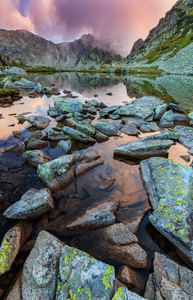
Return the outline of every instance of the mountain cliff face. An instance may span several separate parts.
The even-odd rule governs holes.
[[[148,64],[152,66],[152,65],[156,65],[165,71],[172,72],[172,71],[181,73],[183,67],[185,73],[193,72],[193,63],[190,64],[190,55],[192,51],[193,47],[193,0],[179,0],[172,8],[169,12],[166,13],[165,17],[160,20],[157,26],[150,31],[148,36],[145,40],[139,39],[134,45],[132,49],[130,54],[126,57],[125,63],[140,65]]]
[[[84,35],[79,39],[72,42],[55,44],[54,43],[32,33],[26,30],[6,30],[0,29],[0,52],[5,53],[10,56],[14,60],[19,60],[19,63],[35,67],[36,66],[48,66],[58,68],[79,68],[79,62],[81,61],[80,66],[84,65],[85,68],[96,65],[99,62],[107,63],[106,61],[108,56],[112,60],[116,59],[120,60],[121,56],[115,54],[115,52],[107,45],[98,40],[91,34]],[[95,55],[91,53],[94,51]]]

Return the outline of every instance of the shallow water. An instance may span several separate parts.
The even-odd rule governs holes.
[[[122,161],[118,160],[113,157],[113,151],[116,146],[136,139],[136,137],[127,136],[123,134],[119,137],[111,137],[108,142],[93,145],[88,148],[82,149],[82,145],[77,144],[73,146],[73,152],[79,151],[84,152],[95,150],[99,150],[106,163],[89,172],[76,180],[68,187],[64,191],[56,193],[53,196],[55,203],[55,209],[60,211],[61,214],[66,214],[66,208],[72,200],[76,203],[84,202],[86,207],[96,202],[103,200],[111,195],[116,196],[122,201],[116,215],[116,222],[120,222],[127,221],[138,215],[139,212],[149,207],[148,198],[140,177],[139,169],[139,165],[131,161],[126,160]],[[53,97],[31,98],[24,96],[23,98],[15,102],[9,107],[0,107],[0,113],[2,116],[0,119],[0,183],[0,192],[5,198],[7,207],[11,204],[19,200],[24,193],[31,188],[42,188],[35,169],[26,166],[21,155],[10,153],[3,153],[8,147],[22,141],[30,134],[32,129],[28,122],[19,125],[16,116],[24,112],[28,115],[46,116],[52,119],[49,127],[44,130],[46,132],[48,129],[57,125],[55,120],[47,115],[48,106],[53,106]],[[37,75],[33,74],[29,77],[36,82],[40,82],[46,86],[54,84],[61,89],[69,89],[73,91],[73,95],[78,96],[78,100],[82,101],[94,99],[94,94],[98,94],[97,101],[102,101],[109,106],[117,104],[123,105],[125,101],[130,101],[136,97],[141,96],[141,92],[134,83],[128,84],[129,80],[122,77],[114,77],[85,74],[65,73],[64,74],[44,75]],[[152,233],[152,227],[149,223],[147,215],[142,223],[140,231],[138,235],[139,239],[139,244],[148,252],[148,269],[144,271],[138,271],[141,283],[141,287],[135,290],[141,294],[148,275],[152,260],[155,251],[166,252],[170,252],[172,248],[171,245],[164,248],[165,243],[153,240],[153,236],[158,236],[158,240],[163,241],[161,235]],[[179,156],[187,154],[187,149],[177,143],[169,150],[168,158],[176,162],[180,162],[187,166],[191,163],[187,163]],[[44,151],[53,159],[63,155],[57,144],[52,142]],[[97,187],[104,177],[112,177],[116,178],[116,182],[111,188],[102,191]],[[6,220],[0,213],[1,231],[1,240],[8,229],[12,226],[13,222]],[[22,131],[22,138],[13,138],[12,131]],[[164,100],[171,103],[171,96],[164,91]],[[179,99],[172,96],[173,102],[179,102]],[[112,96],[106,95],[106,92],[113,92]],[[153,90],[152,91],[152,96],[157,96]],[[98,115],[93,122],[93,124],[97,121]],[[130,81],[134,82],[133,76]],[[146,136],[143,133],[139,136]],[[185,106],[181,102],[181,107]],[[138,81],[143,79],[137,78]]]

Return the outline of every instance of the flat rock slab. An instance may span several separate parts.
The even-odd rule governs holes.
[[[119,136],[120,132],[118,126],[117,128],[116,124],[109,122],[100,122],[95,124],[96,129],[102,133],[110,137],[111,136]]]
[[[144,138],[124,144],[120,145],[114,149],[114,154],[117,155],[125,157],[130,157],[136,159],[142,159],[154,156],[163,156],[169,149],[173,144],[173,141],[164,139],[157,139],[149,138],[151,139]]]
[[[142,179],[145,185],[151,203],[154,211],[149,218],[154,227],[159,231],[176,247],[179,254],[192,268],[193,266],[193,228],[192,224],[193,208],[192,196],[193,192],[193,173],[191,168],[178,163],[173,163],[172,161],[162,158],[155,157],[141,162],[140,165]]]
[[[179,134],[179,142],[185,147],[189,149],[193,147],[193,128],[191,127],[177,125],[177,126],[174,127],[174,131]]]
[[[58,233],[64,236],[68,236],[70,235],[82,233],[88,230],[104,227],[115,223],[115,218],[116,220],[115,214],[118,208],[120,203],[118,199],[114,197],[110,197],[109,199],[103,201],[89,207],[84,213],[74,220],[73,221],[73,217],[68,217],[68,215],[64,215],[60,217],[54,221],[49,224],[49,230],[54,233]]]
[[[136,125],[134,124],[125,124],[127,125],[123,125],[121,129],[121,132],[128,135],[135,136],[139,134],[139,131]]]
[[[59,275],[58,279],[56,299],[75,299],[79,300],[83,299],[104,300],[108,300],[112,299],[114,292],[115,272],[114,267],[103,263],[95,259],[86,253],[74,248],[65,245],[62,249],[59,265]]]
[[[26,164],[35,168],[37,168],[38,164],[43,164],[48,162],[52,159],[42,151],[40,150],[34,150],[32,151],[25,151],[27,152],[23,153],[23,157]]]
[[[164,103],[164,101],[158,98],[154,97],[148,97],[146,96],[141,98],[132,100],[132,101],[127,104],[126,104],[117,110],[113,112],[114,114],[124,116],[138,117],[139,118],[146,119],[150,117],[154,113],[154,109],[159,105],[165,104]]]
[[[5,211],[3,215],[7,218],[12,219],[17,219],[22,220],[33,219],[41,216],[50,210],[54,208],[54,205],[51,193],[49,189],[45,188],[43,188],[39,190],[33,188],[29,190],[21,197],[21,199],[12,205]]]
[[[0,249],[0,276],[1,276],[11,269],[11,267],[24,242],[25,242],[30,235],[32,231],[32,226],[30,223],[24,222],[19,222],[19,223],[10,229],[5,235],[2,242]]]
[[[193,278],[193,272],[189,269],[181,266],[172,260],[163,255],[159,253],[155,253],[154,266],[154,273],[150,275],[146,288],[144,297],[150,300],[159,299],[171,300],[172,299],[193,299],[193,288],[192,284]]]
[[[42,165],[38,165],[37,172],[43,183],[46,186],[53,192],[59,191],[69,185],[73,180],[74,176],[80,176],[104,162],[103,160],[99,159],[101,156],[98,151],[94,151],[83,154],[80,153],[63,156],[47,163]]]
[[[51,120],[47,118],[39,116],[27,116],[29,117],[25,117],[25,120],[29,122],[32,126],[34,126],[38,129],[43,129],[45,128],[50,124]]]

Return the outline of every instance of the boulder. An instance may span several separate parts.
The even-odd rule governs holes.
[[[68,154],[72,146],[71,141],[69,140],[63,141],[65,140],[60,140],[62,141],[59,141],[58,145],[60,148],[64,153],[64,154]]]
[[[167,104],[165,103],[161,105],[159,105],[155,108],[154,117],[155,120],[159,120],[166,111],[167,109]]]
[[[34,150],[32,151],[25,151],[27,152],[23,153],[23,157],[26,164],[35,168],[37,168],[38,164],[43,164],[48,162],[52,159],[42,151],[40,150]]]
[[[147,255],[145,251],[139,246],[137,237],[132,233],[129,230],[126,225],[120,223],[116,223],[112,225],[107,227],[89,231],[84,233],[78,237],[73,240],[73,244],[78,245],[79,248],[87,252],[91,255],[100,260],[110,262],[115,262],[119,264],[125,264],[133,268],[142,269],[147,267]]]
[[[188,122],[188,117],[186,115],[174,113],[174,123],[184,123]]]
[[[117,278],[120,282],[121,282],[129,289],[131,289],[137,286],[137,281],[134,271],[127,266],[121,266],[118,271]]]
[[[170,111],[165,112],[163,116],[161,117],[160,121],[159,126],[164,127],[171,127],[174,123],[174,115],[172,110],[168,110]]]
[[[1,261],[0,268],[0,276],[1,276],[11,269],[11,267],[24,242],[25,242],[30,235],[32,231],[32,226],[30,223],[24,222],[19,222],[19,223],[10,229],[5,235],[1,244],[0,251],[0,263]]]
[[[98,143],[107,141],[108,139],[109,141],[109,137],[101,132],[100,131],[96,131],[95,136],[95,138]]]
[[[193,288],[192,284],[193,278],[193,272],[189,269],[185,267],[181,266],[172,260],[161,254],[156,252],[154,260],[154,272],[149,277],[145,292],[144,297],[150,300],[159,299],[171,300],[172,299],[193,299]]]
[[[42,137],[42,133],[41,130],[37,130],[39,131],[36,131],[32,133],[26,138],[25,138],[24,142],[26,146],[30,141],[34,140],[39,139]]]
[[[104,161],[100,159],[98,160],[101,156],[98,151],[94,151],[83,154],[80,153],[63,156],[47,163],[42,165],[38,165],[37,172],[43,183],[46,186],[53,192],[58,191],[66,187],[72,182],[75,175],[80,175],[79,171],[81,168],[81,174],[85,173],[88,171],[104,162]],[[92,164],[96,159],[96,163],[94,165]]]
[[[140,131],[143,133],[147,133],[152,132],[159,131],[160,129],[155,122],[147,122],[149,123],[145,123],[140,127]]]
[[[42,90],[42,86],[39,82],[35,87],[35,91],[38,93],[41,93],[43,89]]]
[[[141,300],[145,299],[137,294],[130,291],[125,288],[121,287],[119,287],[114,296],[112,299],[113,300]]]
[[[22,132],[20,131],[13,131],[12,133],[15,139],[16,138],[20,138],[22,136]]]
[[[193,175],[192,168],[171,161],[163,158],[154,157],[140,163],[141,176],[147,190],[151,204],[154,210],[154,211],[149,218],[153,226],[167,238],[176,248],[180,256],[193,268],[193,243],[192,214],[193,216],[192,205]]]
[[[44,94],[51,95],[53,93],[53,89],[51,87],[47,87],[44,91]]]
[[[21,87],[25,89],[34,89],[35,87],[35,83],[24,78],[23,77],[20,81],[21,83]]]
[[[24,69],[17,67],[12,67],[8,69],[5,69],[3,72],[3,74],[15,75],[16,76],[23,77],[27,77],[27,73]]]
[[[114,112],[114,114],[117,114],[123,116],[127,116],[141,118],[145,120],[154,114],[154,110],[158,105],[162,105],[164,102],[164,101],[158,98],[154,97],[148,97],[146,96],[141,98],[132,100],[132,101],[127,104],[126,104]]]
[[[71,137],[72,138],[80,142],[85,143],[90,143],[88,142],[95,143],[96,141],[96,140],[89,136],[84,133],[81,132],[72,128],[65,126],[63,128],[64,133]]]
[[[91,106],[98,107],[99,103],[97,100],[91,100],[90,102]]]
[[[25,120],[29,122],[32,126],[34,126],[38,129],[45,129],[50,124],[51,120],[47,118],[39,116],[27,116],[29,117],[25,117]]]
[[[119,136],[120,132],[118,127],[114,124],[111,122],[98,122],[100,123],[96,123],[95,126],[97,130],[106,135],[109,137],[112,136]]]
[[[180,125],[178,125],[174,127],[174,132],[178,133],[179,134],[179,138],[178,139],[181,144],[185,147],[189,149],[193,147],[193,129],[192,127],[182,126]]]
[[[82,132],[86,134],[87,135],[94,137],[96,129],[95,131],[95,127],[88,124],[82,124],[78,123],[76,126],[76,128],[77,130]]]
[[[48,132],[48,140],[54,141],[59,142],[57,141],[66,140],[70,138],[65,134],[64,133],[64,132],[53,130],[55,129],[49,129]]]
[[[121,132],[128,135],[135,136],[139,134],[139,130],[138,130],[136,125],[134,124],[125,124],[127,125],[123,125],[121,129]]]
[[[51,193],[48,188],[43,188],[39,190],[33,188],[29,190],[21,197],[21,199],[20,200],[16,202],[12,205],[5,211],[3,215],[7,218],[12,219],[25,220],[37,218],[41,216],[50,210],[54,208],[54,205]]]
[[[34,150],[43,149],[47,147],[48,146],[48,142],[43,140],[35,139],[33,139],[27,143],[26,148],[28,150]]]
[[[115,111],[120,108],[120,105],[113,105],[115,106],[107,107],[99,111],[99,115],[102,117],[103,117],[107,116]]]
[[[95,204],[90,207],[79,216],[73,217],[73,211],[68,215],[64,215],[60,217],[54,221],[49,224],[49,229],[54,233],[60,234],[64,236],[68,236],[70,235],[82,233],[88,230],[104,227],[115,223],[115,214],[118,208],[120,203],[118,199],[114,197],[110,197],[110,198],[103,201]]]
[[[5,153],[10,152],[17,154],[23,154],[21,153],[25,152],[25,146],[24,142],[21,142],[13,146],[11,146],[7,149],[3,152]]]
[[[104,300],[108,300],[112,299],[114,293],[115,271],[113,266],[107,265],[97,260],[86,253],[74,248],[65,245],[62,249],[59,265],[59,273],[57,287],[56,299],[75,299],[79,300],[83,299]]]
[[[163,156],[169,149],[173,144],[172,140],[150,138],[150,139],[145,138],[141,138],[131,142],[117,146],[114,150],[114,154],[119,156],[128,157],[136,159],[142,159],[153,156]]]
[[[63,114],[78,112],[82,112],[83,110],[83,106],[81,102],[75,99],[67,98],[58,97],[54,97],[53,99],[55,104],[55,109],[61,114],[65,113]]]
[[[140,128],[145,122],[142,118],[132,117],[126,117],[128,116],[124,117],[121,118],[124,124],[135,124],[137,128]]]

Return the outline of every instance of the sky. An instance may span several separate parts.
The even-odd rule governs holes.
[[[80,38],[83,33],[91,33],[107,41],[111,42],[112,46],[124,56],[129,53],[134,42],[139,38],[145,39],[151,29],[157,25],[160,18],[164,16],[167,11],[175,4],[176,0],[7,0],[5,1],[1,0],[0,5],[0,28],[7,29],[26,29],[56,43],[67,41],[71,41]]]

